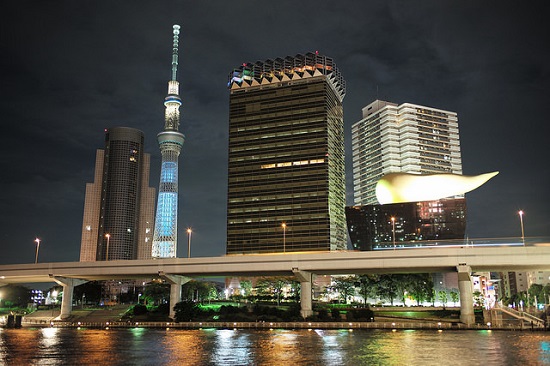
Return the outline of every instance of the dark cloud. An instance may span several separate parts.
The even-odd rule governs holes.
[[[361,118],[361,108],[377,97],[399,103],[410,102],[458,112],[464,173],[470,175],[499,169],[500,174],[480,189],[468,194],[469,237],[517,236],[520,228],[516,210],[525,209],[526,235],[550,235],[550,175],[547,159],[546,111],[549,83],[549,33],[545,18],[549,6],[540,0],[519,6],[516,2],[488,2],[384,1],[380,2],[326,1],[304,4],[288,1],[273,2],[227,1],[192,2],[188,1],[71,1],[45,2],[26,0],[4,4],[0,13],[1,69],[0,102],[2,121],[0,165],[0,263],[31,262],[34,258],[34,236],[43,238],[40,256],[43,261],[78,260],[85,184],[92,181],[96,149],[103,148],[104,128],[123,125],[144,130],[147,150],[152,156],[151,186],[158,186],[160,156],[155,136],[163,127],[163,102],[170,74],[171,24],[181,24],[179,77],[183,102],[181,131],[187,136],[181,158],[180,230],[193,226],[193,254],[202,256],[223,254],[225,249],[228,103],[227,76],[234,67],[247,62],[318,50],[334,59],[347,82],[345,108],[348,203],[352,203],[352,183],[350,137],[351,125]],[[185,238],[180,242],[180,256],[185,251]]]

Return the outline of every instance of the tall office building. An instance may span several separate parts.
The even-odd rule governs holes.
[[[462,174],[462,170],[457,113],[449,111],[407,103],[399,105],[384,101],[376,100],[362,109],[363,118],[352,126],[354,205],[369,205],[378,203],[375,194],[376,183],[384,174],[397,172],[425,174],[444,173]]]
[[[150,259],[153,226],[155,189],[149,186],[150,155],[143,152],[144,136],[142,132],[136,129],[124,127],[108,128],[105,134],[105,150],[97,150],[94,179],[94,183],[87,183],[84,210],[81,244],[80,261]]]
[[[342,101],[345,95],[345,81],[331,58],[314,53],[244,64],[230,73],[228,86],[230,92],[227,234],[227,254],[333,250],[346,249],[344,142]]]
[[[168,94],[165,100],[165,123],[164,130],[157,137],[162,157],[160,181],[152,251],[153,258],[176,258],[177,242],[177,222],[178,200],[178,160],[184,141],[184,135],[178,131],[180,120],[179,108],[182,103],[179,94],[179,84],[177,80],[178,52],[178,44],[180,26],[174,24],[173,32],[172,74],[171,79],[168,83]]]

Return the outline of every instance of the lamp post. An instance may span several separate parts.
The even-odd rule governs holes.
[[[283,229],[283,251],[285,254],[286,250],[286,227],[287,227],[286,223],[283,222],[281,225]]]
[[[518,213],[520,218],[521,231],[521,235],[523,246],[525,246],[524,226],[523,221],[523,217],[524,213],[521,209]]]
[[[104,257],[106,257],[105,261],[108,261],[109,253],[110,236],[111,235],[107,233],[106,235],[105,233],[105,236],[107,240],[106,252],[106,256]]]
[[[393,242],[394,250],[396,249],[395,234],[395,217],[392,216],[391,218],[392,226],[392,238]]]
[[[188,258],[190,258],[191,250],[191,240],[192,230],[191,228],[187,228],[188,242]]]
[[[35,238],[34,242],[38,243],[37,244],[36,247],[35,260],[35,264],[38,263],[38,258],[40,242],[41,240],[39,238]]]

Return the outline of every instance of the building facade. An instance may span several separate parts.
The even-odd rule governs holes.
[[[184,135],[179,132],[180,115],[179,108],[182,104],[179,94],[179,83],[176,79],[177,75],[179,34],[180,26],[174,24],[173,32],[172,77],[168,84],[168,94],[165,100],[165,121],[164,130],[157,137],[162,158],[160,180],[152,252],[152,258],[175,258],[177,249],[177,224],[178,202],[178,160],[184,141]]]
[[[151,251],[154,208],[155,188],[149,187],[150,155],[143,152],[144,140],[143,132],[136,129],[124,127],[116,127],[105,130],[105,150],[97,150],[95,170],[93,183],[87,183],[84,210],[81,243],[80,261],[149,259]]]
[[[308,54],[244,64],[230,73],[228,87],[230,91],[227,232],[227,254],[334,250],[346,248],[344,138],[342,101],[345,95],[345,83],[333,60],[317,53]]]
[[[499,273],[501,281],[500,292],[501,290],[500,296],[503,298],[510,298],[521,292],[527,292],[532,285],[535,284],[546,286],[550,284],[550,271],[530,271],[528,272],[503,272]],[[541,302],[550,302],[550,298],[546,299],[537,299]]]
[[[424,174],[445,173],[462,174],[462,168],[457,113],[449,111],[407,103],[399,105],[381,100],[376,100],[363,108],[362,113],[363,118],[352,126],[352,141],[354,196],[354,205],[370,205],[378,203],[375,192],[376,183],[385,174],[398,172]]]
[[[346,216],[351,243],[354,249],[363,251],[405,246],[407,242],[413,242],[411,246],[420,241],[441,241],[432,245],[445,245],[445,240],[464,238],[466,226],[466,205],[464,197],[455,199],[443,199],[435,201],[397,203],[395,204],[354,206],[346,207]]]
[[[402,243],[426,240],[463,239],[466,227],[466,202],[462,195],[433,201],[414,202],[380,205],[376,197],[376,184],[385,174],[394,173],[430,174],[443,173],[462,174],[462,168],[457,113],[409,103],[399,105],[386,101],[376,100],[362,109],[362,119],[352,125],[352,139],[354,198],[354,206],[346,208],[349,233],[353,247],[358,250],[371,250],[406,245]]]

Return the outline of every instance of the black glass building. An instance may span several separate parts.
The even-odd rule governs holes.
[[[86,193],[83,220],[80,261],[151,259],[152,232],[154,219],[154,207],[155,189],[149,186],[150,155],[143,152],[144,136],[143,131],[126,127],[114,127],[105,130],[105,148],[97,151],[94,182],[86,184]]]
[[[342,101],[345,94],[345,83],[331,58],[314,53],[244,64],[230,73],[228,86],[230,90],[227,229],[227,254],[334,250],[346,248],[344,142]]]
[[[400,203],[396,204],[353,206],[346,207],[346,216],[350,238],[353,248],[357,250],[366,251],[391,247],[413,246],[420,241],[464,239],[466,224],[466,204],[464,198],[450,199],[432,201]]]

